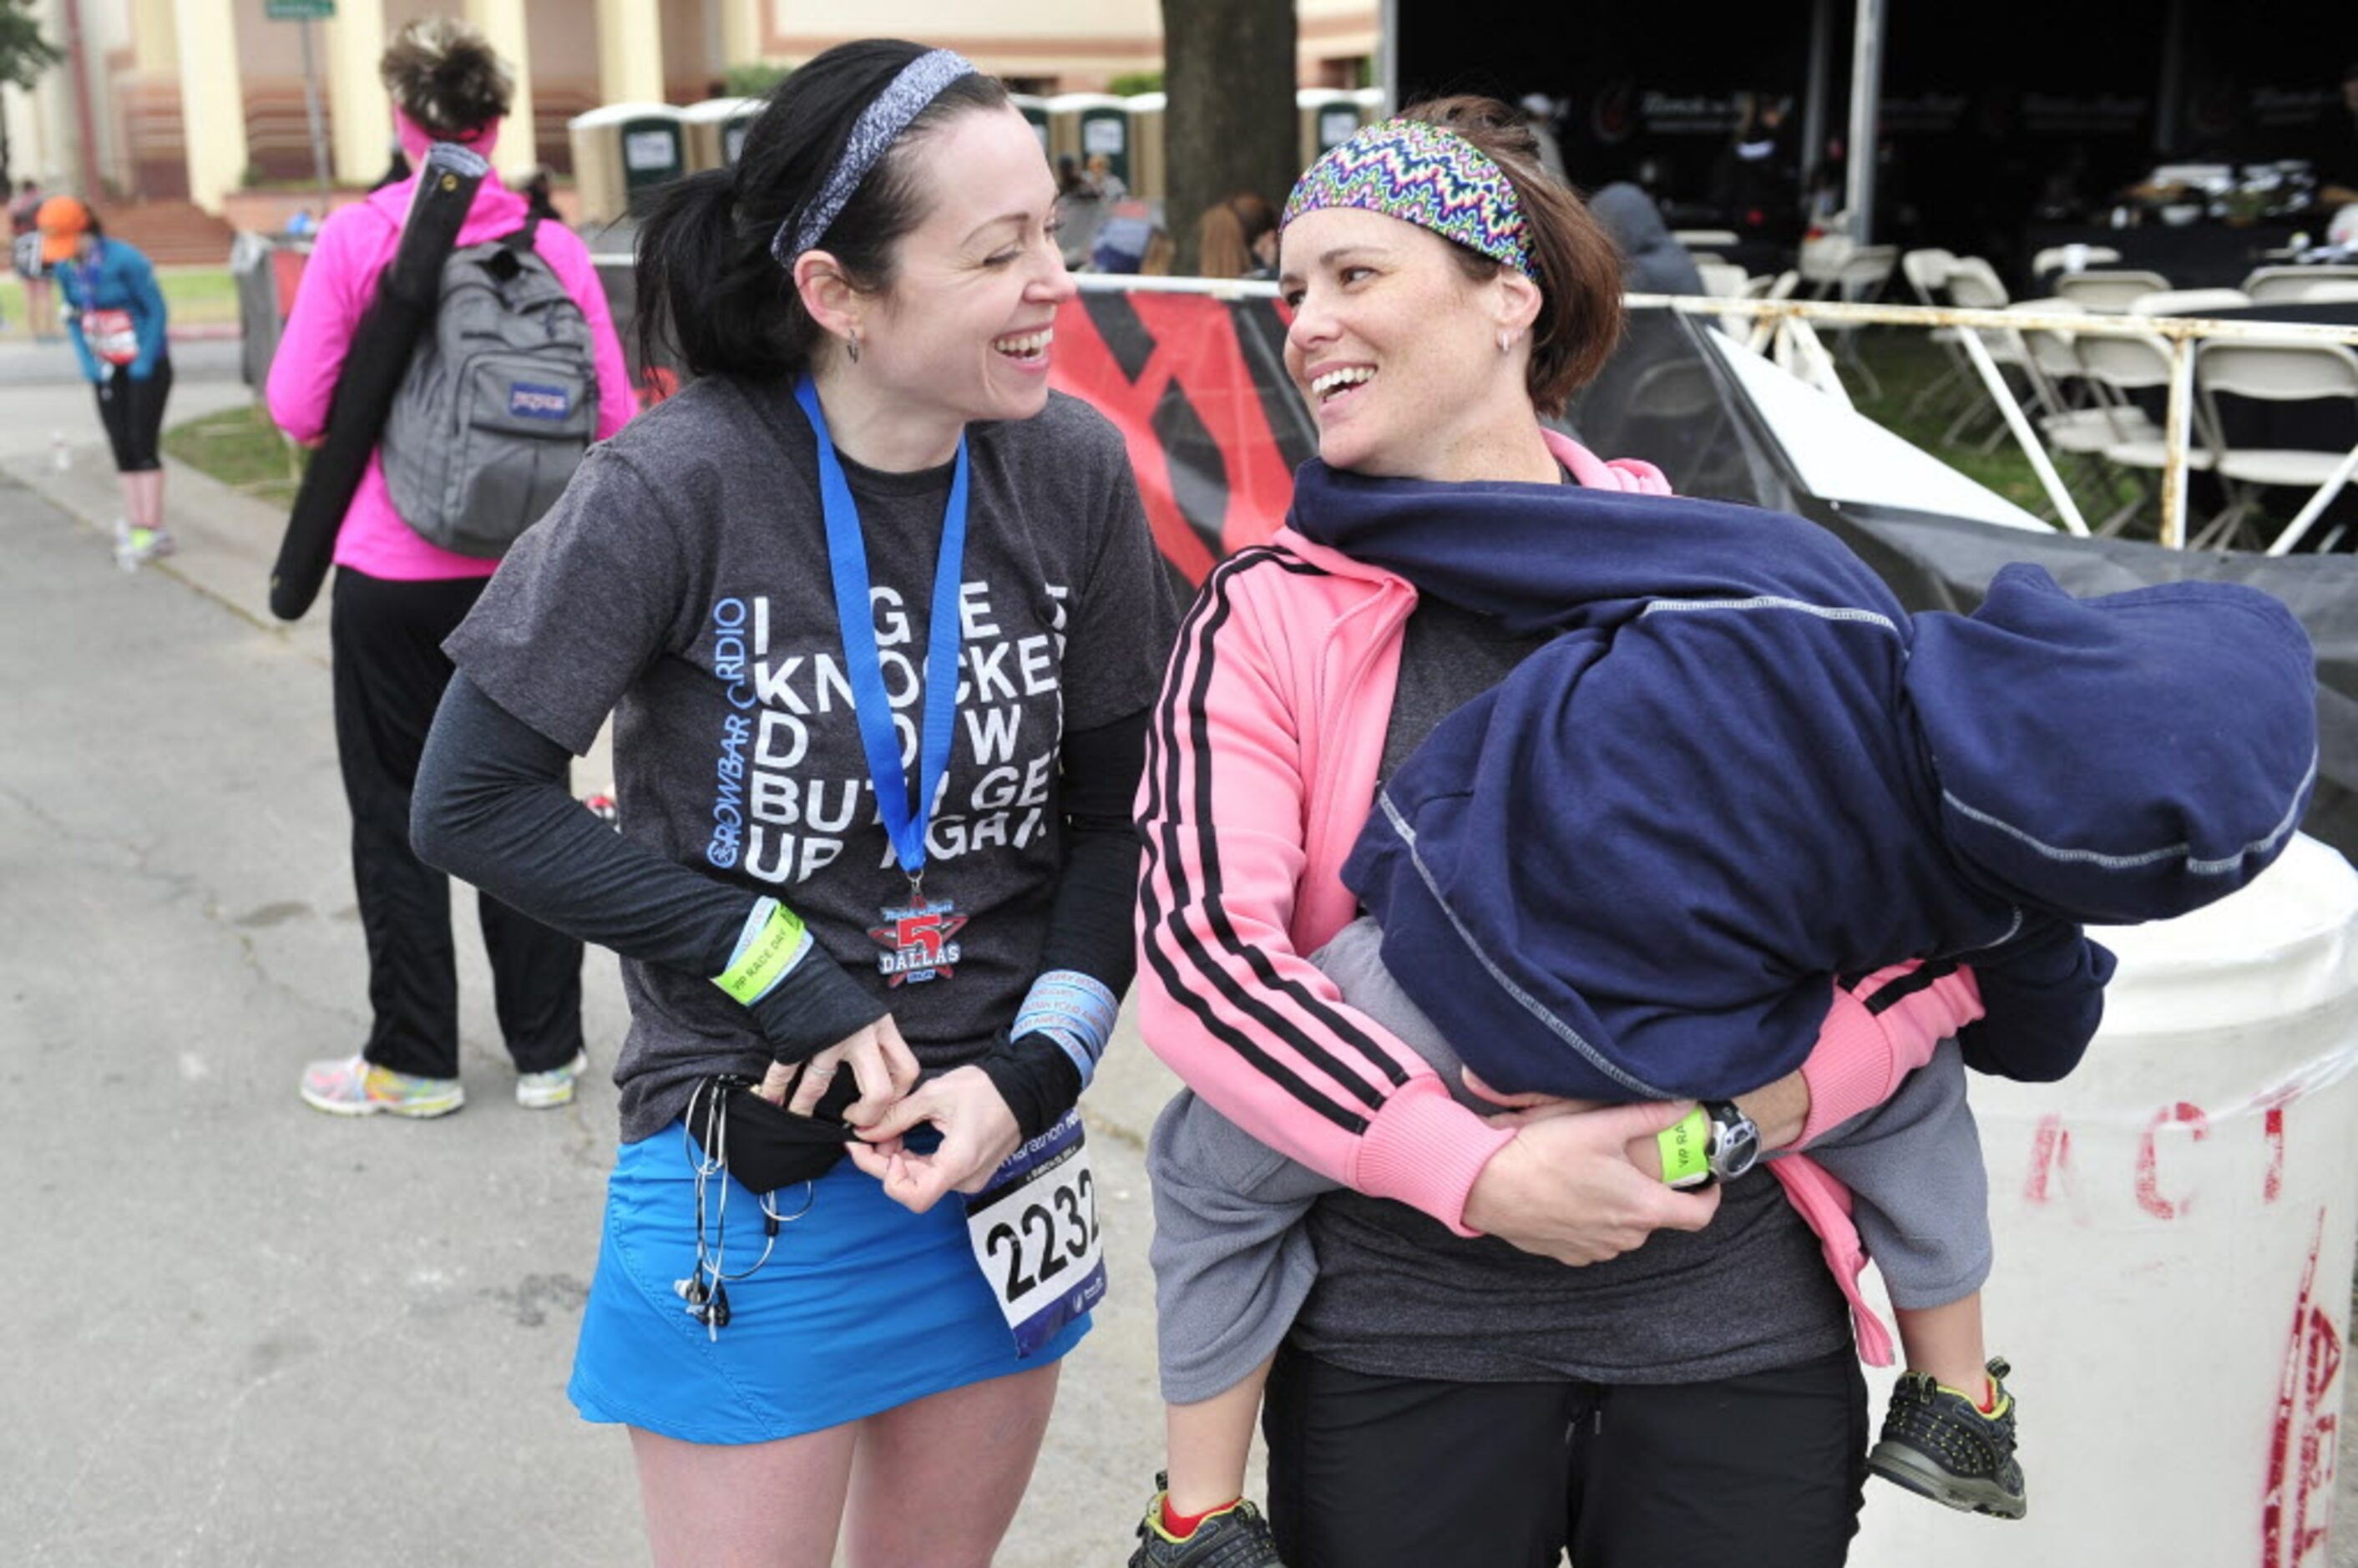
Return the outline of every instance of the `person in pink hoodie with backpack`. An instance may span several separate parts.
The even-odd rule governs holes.
[[[460,1108],[456,974],[447,879],[410,849],[410,799],[427,733],[454,667],[440,645],[470,611],[499,561],[454,552],[422,537],[395,505],[380,453],[373,455],[337,536],[330,628],[338,752],[353,821],[353,878],[369,955],[372,1027],[359,1053],[311,1063],[299,1086],[306,1103],[332,1114],[437,1117]],[[417,182],[414,175],[333,213],[321,227],[270,370],[266,395],[273,420],[306,446],[320,441],[353,337],[397,248]],[[585,1063],[579,1012],[580,946],[485,895],[479,903],[502,1029],[519,1074],[515,1095],[529,1108],[568,1104]],[[421,17],[402,27],[380,61],[400,141],[414,167],[434,141],[456,142],[487,157],[497,144],[514,92],[514,75],[474,27],[449,17]],[[583,241],[558,223],[532,227],[529,243],[579,306],[593,345],[597,440],[619,431],[635,410],[630,376],[602,287]],[[459,248],[504,239],[528,227],[526,200],[487,174],[455,241]]]

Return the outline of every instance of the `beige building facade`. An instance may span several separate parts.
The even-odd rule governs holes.
[[[334,0],[331,20],[273,20],[268,0],[35,0],[31,9],[49,39],[71,55],[30,92],[0,87],[16,172],[70,189],[92,180],[116,196],[188,200],[216,212],[229,193],[249,186],[306,183],[315,177],[306,81],[316,82],[333,183],[371,184],[390,162],[392,124],[375,63],[390,33],[416,16],[454,11],[477,23],[519,71],[518,103],[495,161],[511,177],[536,164],[569,170],[568,120],[605,103],[659,101],[682,105],[721,95],[730,69],[748,64],[793,65],[852,37],[901,36],[956,49],[1021,90],[1044,93],[1102,90],[1119,77],[1162,68],[1163,20],[1160,0],[881,0],[858,9],[825,0]],[[1379,79],[1379,0],[1298,0],[1298,79],[1303,86],[1356,87]]]

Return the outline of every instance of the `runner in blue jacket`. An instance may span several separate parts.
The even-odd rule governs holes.
[[[174,545],[163,520],[163,476],[157,443],[173,375],[166,338],[167,308],[150,261],[134,246],[107,237],[95,213],[78,198],[59,195],[45,201],[37,213],[43,261],[62,291],[66,329],[85,376],[92,384],[122,485],[125,515],[114,524],[117,561],[127,568],[170,552]]]

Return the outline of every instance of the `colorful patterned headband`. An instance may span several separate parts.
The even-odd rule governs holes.
[[[782,267],[790,267],[798,255],[813,248],[842,211],[869,173],[919,114],[955,80],[976,71],[972,64],[953,50],[934,49],[910,62],[860,114],[843,150],[817,195],[801,210],[801,222],[790,232],[791,217],[778,227],[771,246],[773,256]]]
[[[1382,213],[1426,229],[1487,257],[1513,266],[1538,281],[1526,221],[1513,187],[1498,165],[1461,135],[1426,122],[1395,119],[1364,128],[1328,151],[1300,178],[1286,204],[1282,228],[1306,211],[1322,209],[1357,209]]]

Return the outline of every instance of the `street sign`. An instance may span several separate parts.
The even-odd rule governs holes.
[[[265,19],[276,21],[331,20],[335,14],[334,0],[265,0]]]

